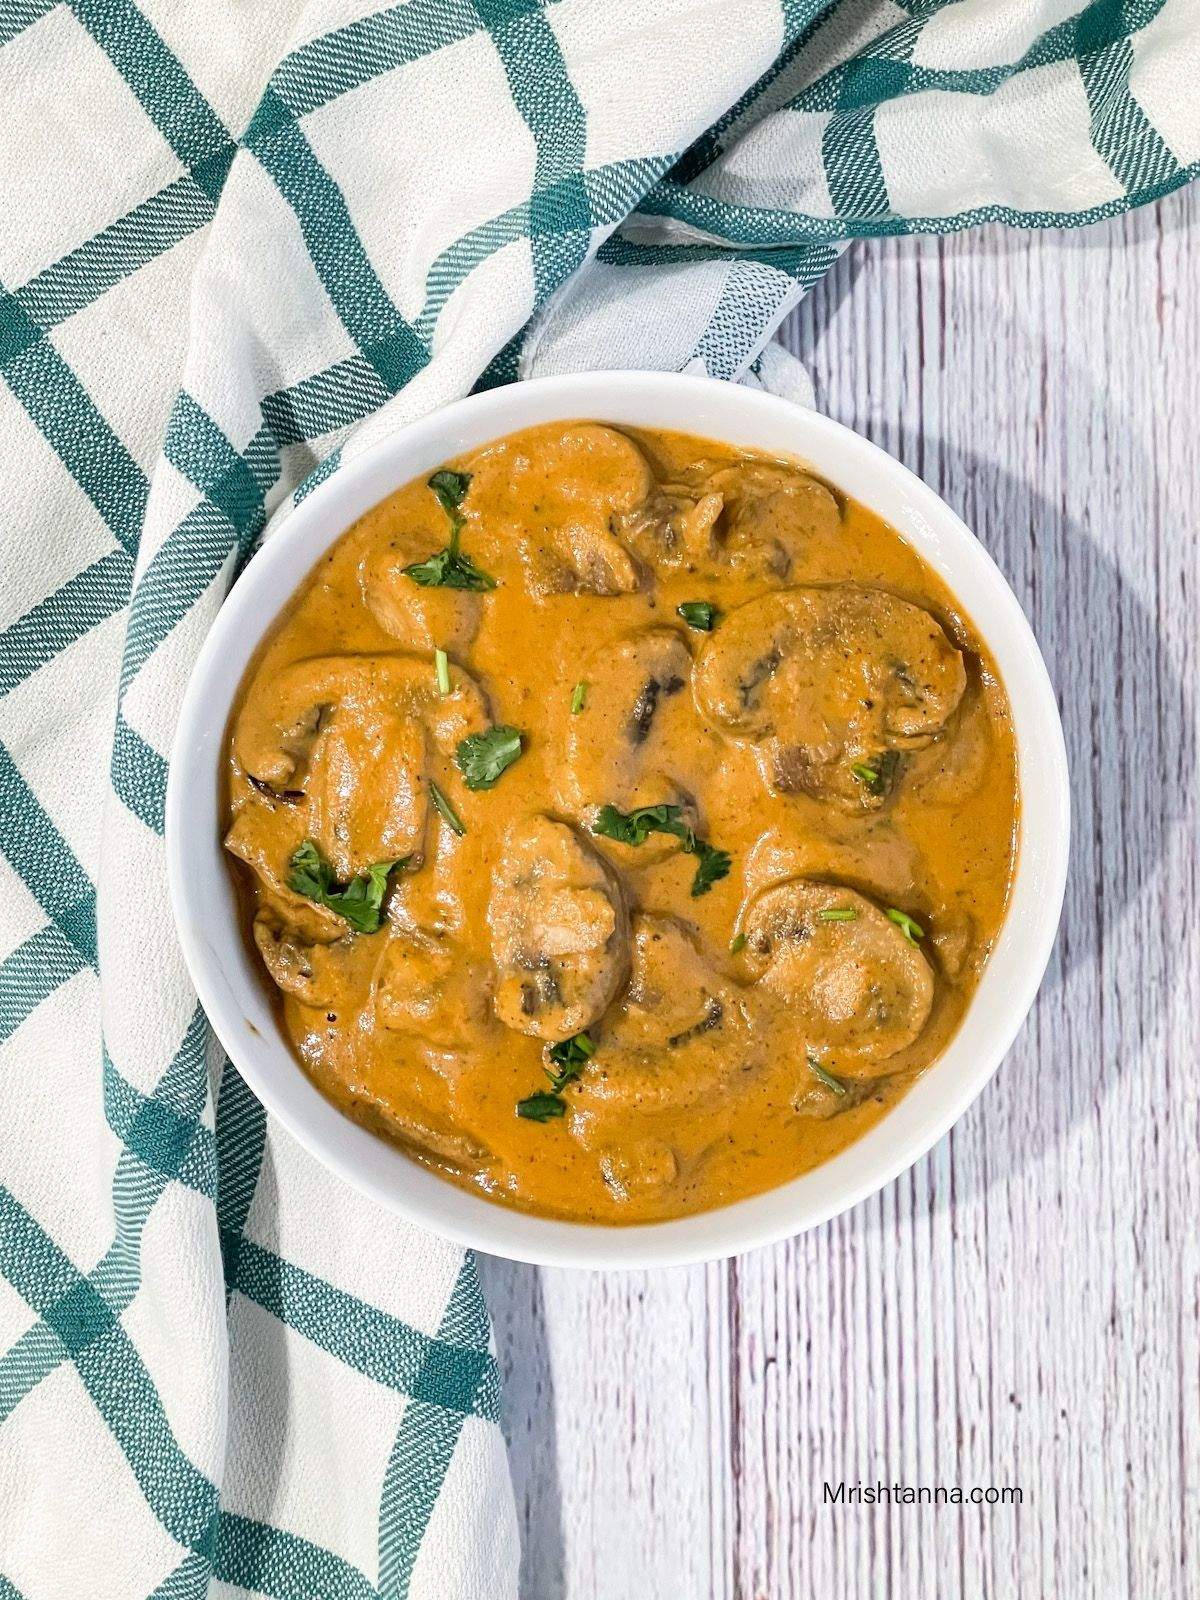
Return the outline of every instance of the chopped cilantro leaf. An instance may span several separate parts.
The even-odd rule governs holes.
[[[730,872],[732,861],[728,853],[697,840],[697,853],[699,857],[697,868],[691,887],[691,897],[698,897],[708,892],[714,883],[726,877]]]
[[[572,1081],[580,1076],[585,1065],[595,1053],[596,1046],[587,1032],[582,1032],[551,1046],[548,1052],[548,1059],[554,1070],[545,1069],[554,1093],[559,1093]]]
[[[672,834],[680,839],[690,854],[696,843],[694,831],[684,822],[682,809],[677,805],[663,804],[639,808],[624,814],[611,804],[602,806],[592,827],[593,833],[633,846],[641,846],[651,834],[657,832]]]
[[[516,1113],[518,1117],[537,1122],[545,1122],[553,1118],[561,1118],[566,1112],[566,1103],[561,1097],[553,1093],[539,1091],[516,1103]]]
[[[472,734],[460,741],[456,749],[456,760],[468,788],[474,791],[491,789],[506,769],[518,759],[522,752],[522,736],[519,730],[509,725],[496,725],[484,733]]]
[[[422,561],[405,567],[402,572],[412,580],[423,587],[445,587],[458,590],[485,591],[496,588],[496,579],[474,565],[469,557],[459,552],[456,547],[457,532],[451,544]]]
[[[652,833],[664,833],[680,839],[684,852],[698,858],[697,870],[691,887],[692,897],[698,897],[709,891],[714,883],[728,875],[732,864],[729,854],[700,839],[684,819],[682,810],[678,805],[666,804],[639,808],[625,814],[609,803],[600,809],[592,828],[593,833],[636,847],[642,845]]]
[[[851,773],[872,795],[883,796],[891,792],[898,777],[902,759],[901,752],[888,749],[870,763],[862,762],[854,763],[851,767]]]
[[[471,559],[459,551],[459,539],[465,520],[460,509],[471,480],[470,475],[444,469],[432,476],[427,482],[451,522],[451,537],[448,545],[424,560],[404,567],[404,574],[421,586],[477,591],[486,591],[496,587],[496,580],[474,564]]]
[[[433,492],[456,530],[462,526],[464,520],[460,508],[471,482],[471,475],[443,468],[432,475],[427,484]]]
[[[322,857],[314,840],[305,840],[296,850],[290,860],[289,886],[292,891],[326,907],[345,919],[357,933],[374,933],[382,924],[382,904],[391,872],[406,865],[410,857],[375,863],[343,884],[338,884],[331,864]]]
[[[706,601],[688,601],[680,604],[677,608],[677,613],[688,626],[698,631],[711,632],[720,611],[713,603]]]

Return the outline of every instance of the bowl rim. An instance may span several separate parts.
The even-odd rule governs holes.
[[[693,375],[616,370],[548,377],[474,394],[388,433],[345,462],[298,503],[247,566],[221,606],[190,673],[172,744],[164,810],[169,894],[185,963],[214,1033],[252,1091],[300,1145],[352,1186],[410,1222],[464,1246],[531,1264],[616,1269],[692,1265],[770,1245],[819,1225],[883,1188],[927,1153],[977,1098],[1006,1055],[1037,994],[1054,944],[1063,902],[1069,853],[1070,795],[1065,743],[1054,690],[1030,625],[1000,569],[955,511],[902,463],[842,423],[767,392]],[[252,970],[240,927],[232,940],[214,938],[223,909],[238,901],[220,846],[221,764],[232,704],[250,659],[318,560],[366,510],[397,488],[450,457],[539,422],[588,418],[624,426],[669,428],[720,439],[733,432],[796,432],[794,451],[758,446],[794,458],[868,506],[881,494],[894,504],[885,517],[942,577],[996,658],[1012,709],[1020,796],[1018,859],[1008,911],[977,990],[953,1039],[893,1109],[842,1152],[796,1179],[723,1207],[663,1222],[618,1225],[569,1222],[518,1211],[452,1184],[337,1110],[309,1080],[273,1021],[261,975]],[[820,465],[831,454],[852,466],[849,483]],[[705,417],[739,412],[739,425],[706,426]],[[979,1020],[984,994],[998,1017],[983,1030]],[[673,410],[673,422],[648,413]]]

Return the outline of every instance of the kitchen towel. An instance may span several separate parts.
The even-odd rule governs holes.
[[[1200,20],[1194,0],[727,0],[409,0],[383,8],[344,0],[0,0],[0,1127],[0,1597],[46,1600],[243,1595],[503,1600],[517,1591],[516,1522],[500,1438],[498,1370],[471,1258],[383,1213],[324,1172],[271,1123],[209,1036],[177,954],[165,889],[162,804],[172,729],[190,664],[235,572],[301,494],[376,436],[478,386],[584,367],[655,366],[772,383],[771,331],[850,240],[1000,221],[1035,226],[1087,223],[1164,194],[1193,176],[1200,151]]]

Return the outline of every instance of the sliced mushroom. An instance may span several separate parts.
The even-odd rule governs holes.
[[[688,1107],[720,1098],[730,1082],[753,1070],[759,1057],[750,1035],[746,1008],[739,988],[710,963],[687,928],[674,918],[642,913],[633,919],[633,961],[629,988],[605,1022],[603,1044],[573,1091],[581,1110],[653,1112]]]
[[[820,831],[781,826],[768,827],[752,847],[745,864],[745,880],[751,892],[797,877],[839,882],[883,904],[905,905],[920,897],[921,885],[929,880],[929,868],[920,847],[888,814],[865,817],[823,817]]]
[[[405,568],[423,560],[438,547],[438,539],[425,534],[409,534],[367,554],[359,567],[359,581],[364,602],[382,628],[401,645],[412,650],[428,652],[440,647],[456,654],[465,654],[473,643],[481,615],[481,597],[478,593],[450,588],[421,586],[405,573]]]
[[[681,635],[668,626],[643,629],[595,652],[583,671],[589,687],[583,711],[567,720],[565,759],[561,766],[561,803],[580,817],[608,802],[625,811],[649,804],[680,803],[683,794],[671,753],[689,747],[688,729],[699,732],[690,686],[692,657]]]
[[[239,808],[224,841],[225,848],[245,863],[254,873],[272,900],[283,909],[300,938],[313,942],[335,939],[346,932],[346,923],[334,913],[293,892],[288,883],[290,858],[308,834],[306,805],[291,806],[257,794],[247,798]]]
[[[607,1008],[629,970],[628,919],[620,886],[599,855],[570,827],[540,814],[520,819],[509,827],[495,872],[487,913],[498,980],[493,1006],[499,1019],[515,1031],[558,1042],[586,1029]]]
[[[837,501],[828,488],[810,475],[782,465],[746,460],[717,471],[705,481],[708,488],[721,494],[725,507],[716,533],[722,553],[731,565],[785,580],[790,574],[795,561],[815,539],[829,536],[840,529],[841,516]]]
[[[399,1088],[389,1089],[386,1100],[375,1101],[366,1120],[382,1125],[389,1135],[405,1146],[418,1158],[465,1175],[475,1180],[486,1177],[497,1164],[494,1153],[450,1116],[423,1105]]]
[[[962,697],[966,680],[963,658],[928,611],[880,590],[838,584],[830,587],[798,587],[770,593],[734,609],[707,641],[696,664],[695,685],[699,707],[729,736],[755,745],[767,784],[777,792],[802,792],[856,809],[877,808],[885,800],[860,773],[871,772],[883,751],[920,749],[943,729]]]
[[[326,943],[307,942],[299,930],[266,907],[255,916],[253,931],[255,943],[272,979],[279,989],[306,1006],[324,1008],[334,1004],[354,987],[356,973],[363,977],[374,958],[370,951],[364,964],[363,942],[346,935]]]
[[[422,850],[428,801],[425,729],[419,721],[398,717],[376,702],[336,707],[324,722],[310,755],[307,780],[310,834],[345,879],[374,861],[406,858]]]
[[[905,784],[923,806],[958,806],[996,779],[996,753],[988,714],[982,693],[973,685],[968,687],[955,722],[953,737],[938,741],[935,746],[912,760]]]
[[[428,807],[426,757],[428,744],[450,755],[460,740],[489,726],[487,701],[475,681],[460,668],[455,671],[451,694],[439,693],[432,661],[412,654],[318,656],[294,663],[264,683],[246,701],[234,733],[234,753],[251,778],[274,785],[291,783],[302,766],[307,769],[308,831],[344,878],[374,861],[402,857],[421,850]]]
[[[619,518],[614,527],[620,537],[647,566],[656,570],[694,570],[712,563],[718,552],[716,529],[724,504],[722,494],[700,491],[690,492],[686,486],[671,486],[655,490],[645,501]]]
[[[458,943],[423,931],[395,929],[390,937],[376,977],[375,1004],[379,1022],[391,1032],[416,1037],[440,1049],[461,1050],[476,1044],[491,1024],[490,1011],[491,974],[481,963],[470,959]]]
[[[847,1077],[838,1081],[839,1087],[835,1088],[824,1082],[810,1071],[804,1072],[802,1063],[796,1062],[800,1078],[790,1099],[791,1110],[797,1115],[819,1121],[827,1121],[856,1107],[878,1089],[878,1079]]]
[[[778,1020],[798,1030],[807,1049],[835,1052],[837,1065],[831,1069],[865,1076],[916,1039],[928,1020],[933,998],[933,974],[921,951],[870,899],[844,887],[799,878],[765,889],[751,902],[742,924],[747,940],[744,959],[760,990],[778,1004]]]
[[[679,1160],[675,1149],[661,1139],[646,1138],[613,1146],[600,1153],[599,1165],[604,1182],[616,1200],[625,1201],[637,1197],[660,1193],[675,1183],[679,1175]]]
[[[245,703],[234,733],[234,750],[246,772],[268,784],[286,784],[306,755],[323,714],[335,706],[352,711],[362,706],[376,712],[381,707],[400,717],[423,721],[438,748],[448,754],[461,738],[488,727],[487,703],[475,681],[459,669],[450,695],[440,694],[431,660],[418,655],[398,652],[393,654],[331,655],[298,660],[257,685]]]
[[[976,933],[975,919],[966,910],[950,913],[940,918],[938,927],[930,939],[942,972],[952,981],[958,982],[971,959],[977,959],[980,953],[975,949]]]
[[[528,588],[538,597],[556,593],[591,593],[608,596],[634,591],[639,583],[638,568],[629,550],[612,529],[644,504],[654,489],[650,466],[634,442],[616,430],[591,423],[536,430],[521,437],[519,447],[509,446],[480,462],[478,474],[486,483],[494,521],[508,525],[522,560]]]

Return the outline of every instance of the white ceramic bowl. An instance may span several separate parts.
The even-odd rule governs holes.
[[[895,1178],[933,1145],[975,1099],[1006,1053],[1038,990],[1059,921],[1068,858],[1069,794],[1064,743],[1055,698],[1035,639],[1004,577],[955,513],[907,469],[841,424],[759,391],[705,379],[643,372],[608,372],[537,380],[472,396],[386,438],[312,491],[248,566],[220,613],[194,669],[176,734],[166,804],[166,836],[171,894],[183,951],[203,1007],[227,1052],[266,1107],[312,1154],[366,1194],[416,1223],[468,1246],[528,1262],[602,1268],[661,1266],[719,1258],[786,1238],[840,1213]],[[1019,860],[1009,913],[963,1024],[947,1050],[883,1120],[835,1159],[787,1184],[724,1208],[668,1222],[619,1228],[547,1220],[510,1210],[450,1184],[345,1117],[317,1091],[291,1054],[272,1007],[265,980],[238,929],[239,908],[221,843],[221,766],[231,707],[246,668],[284,604],[323,554],[355,520],[395,489],[458,454],[527,426],[568,418],[681,431],[796,458],[892,523],[943,578],[993,652],[1012,705],[1019,765],[1021,824]]]

